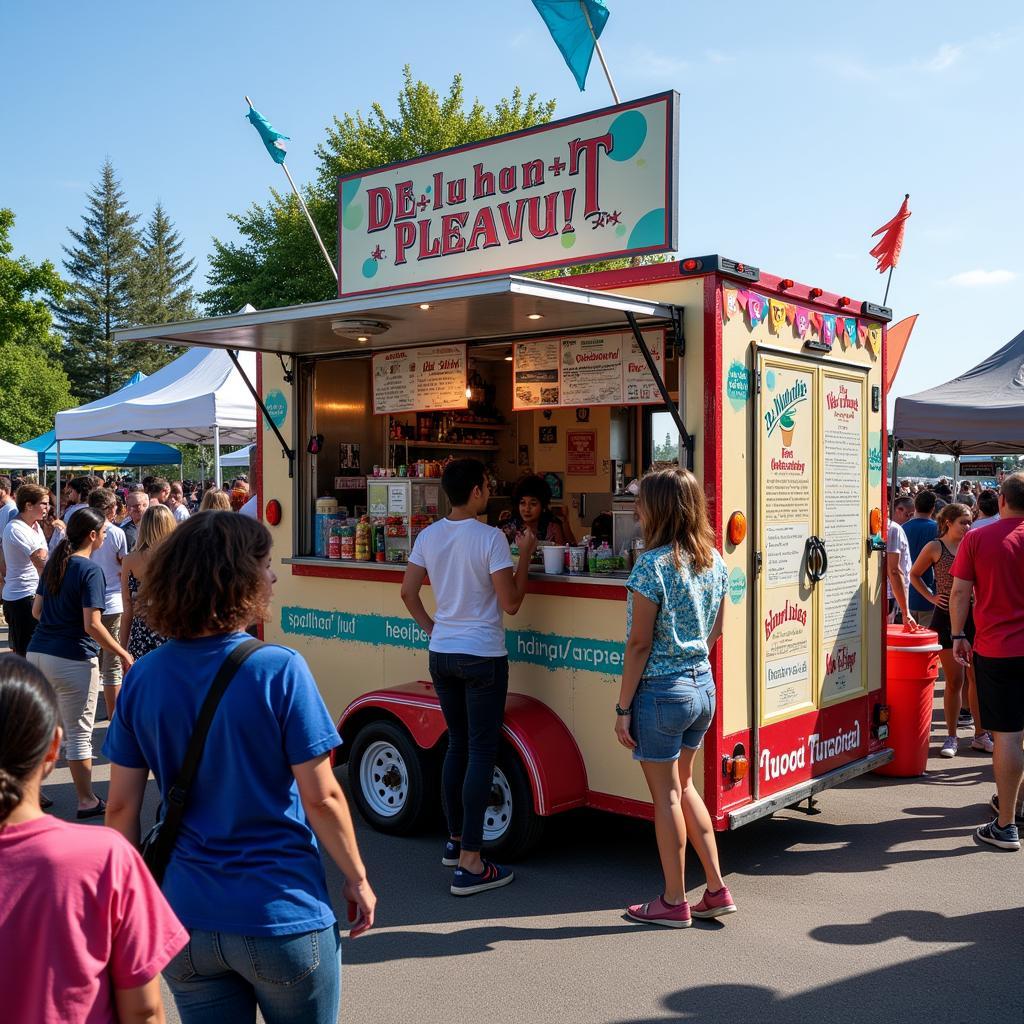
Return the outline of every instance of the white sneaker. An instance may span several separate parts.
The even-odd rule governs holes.
[[[971,745],[971,749],[992,754],[994,749],[994,744],[990,733],[986,731],[974,737]]]
[[[951,758],[957,755],[958,749],[958,738],[955,736],[947,736],[939,752],[939,756],[946,758]]]

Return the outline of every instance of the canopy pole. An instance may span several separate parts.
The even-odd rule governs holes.
[[[956,498],[958,491],[960,471],[960,457],[959,453],[954,456],[953,469],[953,479],[952,488],[954,499]]]
[[[213,427],[214,435],[213,443],[214,449],[214,465],[216,485],[218,489],[222,489],[222,470],[220,458],[220,428],[218,424]]]
[[[59,518],[61,510],[61,445],[60,440],[57,440],[56,445],[55,487],[56,501],[56,507],[55,516]]]
[[[687,453],[686,468],[692,471],[694,467],[694,438],[685,428],[679,409],[672,401],[662,376],[656,365],[636,320],[635,314],[631,311],[626,311],[626,317],[638,346],[646,362],[652,377],[680,435],[680,443]]]

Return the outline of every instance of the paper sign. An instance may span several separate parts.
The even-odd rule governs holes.
[[[514,409],[525,409],[541,407],[556,407],[560,404],[560,375],[559,371],[560,347],[556,339],[534,342],[519,342],[514,345],[513,351]]]
[[[441,345],[378,353],[373,356],[373,389],[374,413],[379,414],[424,410],[461,409],[469,408],[466,393],[466,372],[467,362],[465,345]]]
[[[622,335],[574,337],[563,340],[561,348],[561,369],[562,403],[571,406],[618,404],[623,400]]]
[[[406,515],[408,512],[408,491],[406,485],[388,485],[388,515]]]
[[[597,475],[596,444],[596,431],[567,431],[566,461],[566,475],[576,475],[593,476]]]

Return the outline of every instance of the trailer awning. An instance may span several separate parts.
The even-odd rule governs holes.
[[[382,294],[202,319],[115,331],[116,342],[137,341],[267,352],[283,355],[326,354],[470,340],[499,340],[612,329],[622,331],[627,314],[632,314],[641,327],[673,323],[673,307],[662,303],[517,276],[505,276],[425,286]]]

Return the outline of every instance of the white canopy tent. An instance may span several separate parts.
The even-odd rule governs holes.
[[[56,414],[56,440],[156,440],[168,443],[212,444],[214,448],[215,474],[218,486],[222,483],[220,448],[222,444],[245,444],[254,441],[257,421],[256,404],[252,394],[225,349],[193,348],[147,378],[108,397]],[[255,354],[243,351],[238,356],[243,372],[251,380],[255,380]]]
[[[0,467],[7,469],[16,469],[37,470],[39,465],[39,457],[37,452],[5,441],[0,440]]]
[[[246,467],[250,465],[253,454],[254,445],[247,445],[228,453],[221,458],[221,465],[225,467]]]

